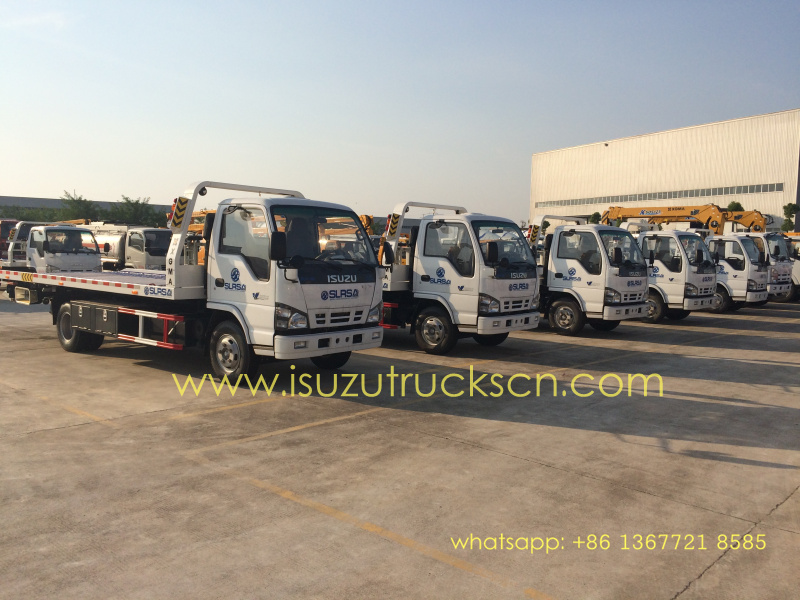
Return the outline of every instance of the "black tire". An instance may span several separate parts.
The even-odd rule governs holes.
[[[81,332],[83,337],[82,346],[83,344],[82,350],[87,351],[95,351],[99,349],[102,345],[104,341],[104,336],[100,334],[85,332]]]
[[[213,373],[220,379],[227,375],[229,381],[236,381],[240,375],[254,375],[258,366],[258,361],[247,342],[239,323],[229,320],[218,323],[211,334],[208,347],[210,361]]]
[[[76,329],[71,326],[71,307],[70,303],[63,303],[59,309],[56,322],[57,332],[59,342],[63,349],[68,352],[81,352],[87,350],[95,350],[100,347],[100,344],[94,345],[98,336],[102,342],[103,336],[86,332]]]
[[[791,302],[794,300],[796,289],[795,291],[796,286],[791,285],[789,290],[782,294],[777,294],[770,296],[770,301],[781,303],[786,303]]]
[[[496,346],[504,342],[508,337],[509,333],[507,331],[506,333],[494,334],[481,334],[483,335],[476,334],[472,336],[478,344],[485,346]]]
[[[313,357],[311,359],[312,363],[319,369],[324,370],[335,370],[344,366],[348,361],[351,355],[350,351],[338,353]]]
[[[604,332],[608,332],[613,330],[617,328],[622,321],[616,320],[590,319],[588,322],[591,327],[598,331]]]
[[[654,291],[649,291],[648,295],[646,299],[647,316],[640,319],[645,322],[654,324],[659,323],[664,319],[666,315],[667,307],[659,293]]]
[[[725,288],[718,286],[715,292],[711,307],[708,312],[719,314],[728,311],[732,308],[733,302]]]
[[[690,315],[690,311],[681,309],[667,309],[666,313],[666,317],[671,320],[682,320]]]
[[[554,331],[560,335],[571,336],[577,335],[583,328],[586,322],[586,316],[580,308],[576,301],[568,298],[562,298],[553,302],[549,308],[548,313],[548,318],[550,326]]]
[[[458,332],[444,309],[434,306],[429,306],[420,312],[415,323],[415,337],[419,348],[430,354],[441,355],[448,353],[455,345],[458,339]]]
[[[745,307],[747,303],[746,302],[736,301],[732,301],[730,311],[733,312],[737,311]]]

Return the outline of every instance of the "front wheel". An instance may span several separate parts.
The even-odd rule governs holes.
[[[719,314],[727,311],[732,308],[733,301],[725,288],[717,287],[712,301],[712,305],[708,312]]]
[[[317,356],[311,358],[312,363],[318,368],[322,370],[335,370],[344,366],[348,361],[351,355],[350,351],[337,353],[327,355]]]
[[[449,316],[443,309],[435,306],[430,306],[421,311],[416,321],[415,328],[415,337],[419,348],[430,354],[442,355],[448,353],[456,344],[458,337],[458,333]]]
[[[586,316],[575,301],[571,299],[563,298],[552,303],[548,312],[548,316],[550,327],[556,331],[559,335],[572,336],[577,335],[584,327],[586,320]]]
[[[485,346],[496,346],[504,342],[508,337],[509,333],[507,331],[506,333],[496,334],[476,334],[472,336],[478,344]]]
[[[620,322],[619,320],[611,320],[593,319],[589,319],[589,325],[593,328],[598,331],[606,332],[611,331],[615,329],[619,326]]]
[[[641,319],[642,321],[653,324],[661,322],[666,315],[666,310],[667,308],[660,294],[657,292],[650,291],[647,296],[646,303],[647,316]]]
[[[258,365],[257,359],[247,343],[243,332],[239,324],[233,321],[223,321],[214,327],[209,344],[209,354],[212,370],[219,379],[227,376],[229,380],[237,380],[240,375],[250,375],[254,373]]]

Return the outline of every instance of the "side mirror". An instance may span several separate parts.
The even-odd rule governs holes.
[[[44,253],[51,253],[50,244],[48,240],[44,240],[40,246],[41,250],[40,254],[42,257]]]
[[[287,248],[287,240],[285,232],[274,232],[272,236],[270,247],[270,260],[281,261],[286,260]]]
[[[792,248],[791,253],[793,259],[797,260],[799,255],[800,255],[800,251],[797,247],[793,247],[795,248]]]
[[[775,246],[772,251],[772,253],[771,253],[773,257],[778,258],[780,255],[780,248],[779,250],[778,246]]]
[[[648,259],[649,265],[650,267],[654,266],[655,255],[653,250],[650,250]]]
[[[704,260],[704,255],[701,249],[696,250],[695,263],[697,264],[701,264]]]
[[[613,264],[616,266],[621,265],[623,261],[623,256],[621,248],[617,247],[615,247],[613,253]]]
[[[204,240],[208,243],[211,238],[216,213],[207,213],[205,217],[202,236]]]
[[[716,252],[713,254],[713,258],[714,264],[718,265],[720,260],[720,257],[718,252]]]
[[[497,243],[493,241],[489,241],[487,245],[487,252],[486,261],[488,265],[495,265],[498,263],[499,251]]]
[[[383,249],[383,264],[388,265],[393,265],[395,260],[393,250],[391,244],[388,242],[384,242]]]
[[[108,253],[110,252],[110,243],[106,242],[103,246],[103,252],[107,254]]]
[[[766,256],[764,252],[760,251],[758,255],[758,261],[760,265],[766,264]]]

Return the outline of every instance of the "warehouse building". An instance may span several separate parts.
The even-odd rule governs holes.
[[[531,217],[547,214],[586,216],[606,210],[609,206],[654,207],[716,204],[724,208],[732,201],[739,201],[746,210],[757,210],[773,218],[769,229],[780,229],[783,222],[783,206],[790,203],[798,204],[798,172],[800,168],[800,109],[781,112],[625,138],[536,154],[532,158],[531,183]]]

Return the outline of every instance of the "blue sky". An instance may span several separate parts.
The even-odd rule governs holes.
[[[460,205],[517,219],[528,217],[531,154],[539,152],[634,135],[800,107],[800,2],[401,2],[149,2],[0,0],[0,195],[59,197],[65,188],[96,200],[117,200],[121,194],[167,204],[194,180],[208,179],[301,190],[307,197],[348,204],[360,213],[386,215],[396,203],[411,199]]]

